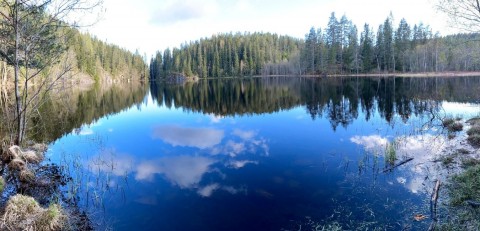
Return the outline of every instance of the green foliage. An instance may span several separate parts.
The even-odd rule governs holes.
[[[81,71],[93,77],[95,80],[99,80],[104,74],[108,74],[114,77],[119,78],[124,77],[138,79],[142,79],[146,78],[146,71],[147,67],[141,55],[137,52],[134,54],[115,45],[109,44],[87,34],[72,29],[71,47],[75,53],[77,61],[77,68]]]
[[[244,76],[279,73],[284,66],[276,66],[272,69],[272,65],[287,63],[295,58],[301,44],[301,40],[286,36],[280,36],[276,34],[264,33],[234,33],[214,35],[210,38],[184,44],[180,48],[176,48],[171,51],[167,49],[162,53],[158,51],[154,58],[150,61],[150,74],[153,79],[160,79],[168,77],[171,74],[180,73],[186,76],[197,76],[202,78],[211,77]],[[266,65],[270,67],[267,71]]]
[[[359,44],[356,38],[357,31],[353,23],[344,16],[339,22],[332,13],[324,35],[318,28],[316,34],[312,33],[316,29],[312,28],[306,37],[302,52],[300,73],[309,74],[356,73],[360,72],[369,73],[376,71],[385,72],[429,72],[452,71],[480,71],[480,56],[476,55],[480,49],[480,34],[459,34],[442,37],[438,34],[433,34],[431,28],[421,23],[411,28],[404,18],[395,30],[392,24],[392,16],[387,17],[384,23],[379,26],[375,37],[368,24],[364,25],[364,30],[361,34]]]

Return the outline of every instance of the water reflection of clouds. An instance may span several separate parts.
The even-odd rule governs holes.
[[[214,146],[220,143],[224,136],[224,131],[211,128],[198,128],[182,127],[174,125],[168,125],[164,126],[160,126],[155,128],[153,134],[153,138],[161,139],[166,143],[170,144],[175,147],[176,146],[183,146],[194,147],[202,149],[209,148]]]
[[[194,128],[169,125],[171,126],[158,126],[153,131],[152,137],[159,139],[173,146],[186,146],[199,149],[191,155],[186,155],[182,153],[175,154],[175,149],[167,156],[158,158],[141,160],[129,155],[115,155],[114,151],[102,153],[91,161],[89,169],[97,172],[101,171],[122,177],[132,173],[135,180],[147,182],[154,180],[157,175],[162,177],[173,185],[183,189],[194,189],[199,196],[208,197],[218,191],[223,191],[233,194],[247,191],[245,186],[238,187],[225,185],[224,181],[228,178],[221,167],[238,170],[248,165],[258,165],[259,161],[250,160],[251,155],[268,156],[268,148],[267,140],[259,136],[257,131],[236,129],[228,133],[223,130],[211,128]],[[215,175],[208,181],[201,181],[207,173]],[[230,135],[225,137],[225,133]]]
[[[96,127],[100,127],[102,124],[103,123],[96,121],[98,122],[93,123],[89,125],[84,125],[79,128],[73,130],[74,133],[81,136],[86,136],[94,134],[94,130],[92,128]]]
[[[355,136],[350,139],[350,141],[356,144],[363,146],[364,149],[377,155],[385,150],[388,139],[382,137],[378,135],[372,135],[368,136]]]
[[[137,165],[135,179],[140,180],[151,180],[155,174],[162,174],[169,182],[182,188],[189,188],[196,187],[201,180],[204,174],[208,172],[210,168],[210,166],[216,162],[214,159],[200,156],[176,156],[172,157],[167,157],[154,161],[145,161],[141,162]]]
[[[227,166],[231,168],[238,169],[242,168],[249,164],[251,164],[258,165],[258,161],[244,160],[233,160],[229,162]]]
[[[397,177],[397,183],[404,185],[413,193],[419,193],[424,185],[425,177],[428,176],[433,179],[437,177],[435,172],[430,172],[432,163],[439,158],[447,147],[448,140],[442,136],[435,136],[431,134],[423,134],[425,135],[402,136],[395,138],[395,149],[398,160],[404,157],[413,157],[414,159],[406,165],[400,167],[395,171],[404,175]],[[364,149],[376,155],[385,153],[386,145],[388,141],[387,137],[382,137],[378,135],[372,135],[368,136],[356,136],[351,138],[350,141],[356,144],[363,146]]]

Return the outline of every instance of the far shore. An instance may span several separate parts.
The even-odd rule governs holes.
[[[480,76],[480,71],[472,72],[453,72],[450,71],[446,72],[430,72],[408,73],[370,73],[348,74],[331,74],[309,75],[266,75],[252,76],[255,77],[285,77],[289,76],[294,77],[310,77],[314,78],[331,77],[413,77],[417,78],[424,77],[469,77]]]

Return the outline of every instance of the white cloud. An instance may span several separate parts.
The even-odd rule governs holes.
[[[200,148],[201,149],[210,148],[220,143],[224,136],[223,130],[219,130],[211,128],[197,128],[183,127],[171,125],[167,126],[160,126],[154,129],[153,134],[153,138],[157,138],[162,140],[167,143],[173,146],[184,146]]]
[[[151,180],[155,174],[160,174],[173,184],[178,186],[181,188],[189,188],[196,187],[201,180],[204,174],[210,170],[210,166],[216,162],[216,161],[210,158],[197,156],[176,156],[174,157],[167,157],[154,161],[143,161],[137,165],[135,179],[140,180]]]
[[[78,134],[82,136],[85,136],[94,134],[94,131],[90,128],[82,128],[80,132]]]
[[[237,160],[236,161],[232,161],[227,165],[232,168],[238,169],[242,168],[248,164],[253,164],[257,165],[258,163],[258,161],[242,160],[241,161]]]
[[[101,39],[115,43],[132,51],[139,49],[150,57],[157,50],[163,50],[168,47],[178,47],[181,43],[206,37],[219,33],[254,31],[274,32],[280,34],[288,34],[302,39],[311,26],[326,28],[331,11],[335,11],[338,18],[344,14],[355,23],[361,32],[364,23],[368,23],[375,29],[384,21],[391,10],[395,17],[395,25],[404,16],[411,25],[421,21],[432,26],[434,30],[447,31],[445,25],[447,20],[435,12],[433,5],[430,0],[366,0],[362,1],[354,0],[331,1],[301,0],[294,1],[286,0],[266,0],[262,1],[240,0],[235,1],[213,0],[144,0],[141,5],[134,1],[124,0],[105,0],[106,13],[103,21],[88,29]],[[375,10],[371,11],[365,10],[365,6],[374,6]]]
[[[93,157],[88,163],[88,167],[94,172],[103,171],[101,172],[109,173],[113,174],[117,176],[125,176],[133,170],[134,163],[134,159],[130,155],[124,154],[119,154],[112,150],[106,150]]]
[[[388,142],[388,139],[382,137],[378,135],[372,135],[368,136],[355,136],[351,138],[350,137],[350,141],[356,144],[361,145],[368,151],[372,152],[376,154],[383,153],[385,149]]]
[[[221,121],[224,117],[219,115],[209,114],[209,117],[211,121],[211,123],[220,123]]]
[[[203,197],[210,197],[213,193],[215,191],[220,188],[219,184],[215,183],[214,183],[201,188],[196,192]]]
[[[229,156],[234,157],[240,154],[245,151],[245,145],[244,143],[240,143],[229,140],[225,146],[225,150],[226,154],[231,155]]]
[[[238,129],[233,129],[235,130],[231,133],[236,136],[244,140],[251,140],[256,134],[256,132],[251,130],[247,131],[242,130]]]

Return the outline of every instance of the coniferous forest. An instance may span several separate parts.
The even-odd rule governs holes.
[[[268,75],[321,75],[344,74],[387,73],[408,73],[458,71],[480,71],[480,35],[476,33],[441,36],[438,32],[434,33],[431,27],[422,23],[411,25],[403,18],[396,24],[393,15],[388,16],[382,24],[375,28],[368,24],[359,29],[355,24],[344,15],[339,18],[332,12],[327,25],[324,29],[312,27],[302,40],[288,36],[266,33],[234,33],[220,34],[181,45],[180,47],[157,52],[150,62],[150,75],[152,79],[161,79],[176,74],[203,78],[208,77],[234,77]]]

